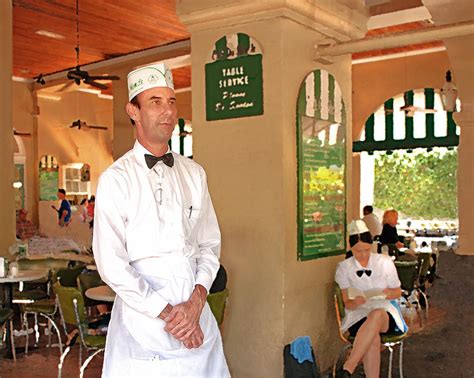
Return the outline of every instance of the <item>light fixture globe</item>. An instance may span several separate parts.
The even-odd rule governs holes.
[[[458,91],[456,86],[452,82],[451,71],[448,70],[446,73],[446,81],[441,89],[441,98],[444,110],[448,112],[457,112],[456,105],[456,101],[458,97]]]

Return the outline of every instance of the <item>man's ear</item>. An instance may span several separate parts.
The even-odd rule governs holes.
[[[137,111],[137,107],[131,103],[129,101],[126,105],[126,109],[125,109],[129,117],[135,122],[139,120],[139,116]]]

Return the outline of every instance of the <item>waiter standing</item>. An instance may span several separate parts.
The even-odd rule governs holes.
[[[131,377],[230,377],[224,355],[219,329],[206,301],[208,291],[219,268],[220,233],[214,209],[209,195],[205,173],[202,167],[193,161],[170,151],[168,144],[177,121],[177,108],[171,71],[162,63],[136,69],[128,75],[129,102],[126,106],[126,111],[135,127],[137,138],[133,148],[108,168],[100,177],[96,197],[93,249],[98,269],[103,280],[117,293],[107,337],[103,376],[108,377],[124,376]]]

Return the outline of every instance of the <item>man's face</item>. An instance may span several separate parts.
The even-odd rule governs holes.
[[[177,110],[175,94],[172,89],[164,87],[158,87],[146,90],[138,95],[137,98],[140,108],[134,106],[134,119],[136,123],[138,140],[143,143],[148,144],[167,144],[177,123]]]
[[[59,200],[60,199],[61,200],[65,198],[63,197],[65,197],[63,193],[59,192],[57,192],[57,196]]]

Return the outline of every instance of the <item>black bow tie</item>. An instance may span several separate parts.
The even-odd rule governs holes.
[[[362,277],[364,273],[368,275],[366,276],[370,276],[372,272],[371,270],[363,269],[361,270],[356,271],[356,273],[358,277]]]
[[[143,155],[145,156],[145,160],[147,165],[149,169],[153,168],[158,161],[163,161],[163,163],[170,167],[172,167],[174,163],[174,158],[172,154],[173,153],[167,153],[161,157],[157,157],[153,155],[147,154]]]

